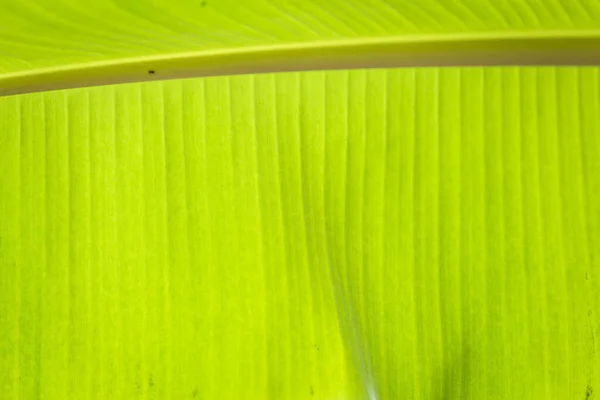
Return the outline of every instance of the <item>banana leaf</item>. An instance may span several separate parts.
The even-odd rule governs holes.
[[[98,1],[94,2],[25,0],[0,5],[0,95],[0,126],[0,399],[595,399],[600,385],[600,172],[600,69],[592,66],[600,57],[600,4],[591,1],[399,0],[377,1]]]

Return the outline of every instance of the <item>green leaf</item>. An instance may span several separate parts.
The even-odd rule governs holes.
[[[300,2],[284,0],[97,0],[22,0],[0,4],[0,225],[0,399],[72,399],[593,399],[600,387],[600,354],[595,345],[600,333],[600,69],[600,45],[600,3],[584,0],[308,0]]]
[[[235,74],[309,70],[412,66],[551,65],[600,65],[600,2],[585,0],[298,0],[97,0],[90,2],[75,0],[19,0],[0,4],[0,95],[129,82]]]
[[[595,348],[599,330],[600,190],[600,134],[599,73],[597,68],[472,68],[468,69],[399,69],[253,75],[89,88],[0,98],[0,393],[6,399],[154,399],[267,398],[564,399],[591,398],[600,381],[600,353]]]

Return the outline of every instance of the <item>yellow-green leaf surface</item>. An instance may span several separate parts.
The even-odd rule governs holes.
[[[346,39],[380,38],[399,35],[464,33],[468,34],[547,31],[570,32],[600,29],[600,4],[592,0],[421,0],[311,0],[300,1],[280,0],[117,0],[80,1],[76,0],[21,0],[3,2],[0,6],[0,41],[2,48],[0,59],[0,72],[10,72],[68,64],[170,53],[262,45]]]
[[[559,399],[594,399],[600,389],[599,313],[600,213],[600,71],[595,68],[453,68],[287,73],[107,86],[0,98],[0,398],[5,399]]]
[[[0,95],[112,83],[183,77],[222,75],[235,73],[376,67],[444,65],[600,64],[600,2],[593,0],[253,0],[13,0],[0,3]]]

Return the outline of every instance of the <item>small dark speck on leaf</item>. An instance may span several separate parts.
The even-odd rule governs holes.
[[[148,384],[149,388],[152,388],[154,385],[153,377],[150,373],[148,380]]]
[[[585,399],[587,400],[590,399],[591,395],[593,394],[593,390],[591,386],[591,385],[588,384],[586,388],[586,395]]]
[[[155,71],[153,70],[149,70],[148,73],[149,74],[153,75],[154,73],[155,75]]]
[[[310,386],[310,395],[313,396],[314,396],[314,390],[313,386]]]
[[[196,388],[193,390],[192,397],[192,398],[196,398],[198,394],[198,388]]]
[[[207,2],[205,1],[201,1],[200,5],[201,7],[205,7],[207,6]]]

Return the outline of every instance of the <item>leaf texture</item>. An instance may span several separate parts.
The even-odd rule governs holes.
[[[194,52],[215,51],[236,51],[257,47],[304,45],[316,46],[324,42],[360,42],[366,39],[379,40],[421,38],[425,37],[442,40],[455,35],[466,37],[484,35],[489,39],[489,49],[499,46],[496,40],[507,35],[536,36],[540,34],[558,38],[554,46],[559,46],[566,37],[581,35],[597,38],[594,46],[587,51],[598,53],[597,39],[600,34],[600,3],[591,0],[421,0],[417,2],[410,0],[306,0],[301,2],[284,0],[173,0],[168,2],[153,0],[97,0],[89,3],[76,0],[22,0],[15,2],[4,1],[0,7],[0,90],[4,80],[23,74],[36,74],[52,69],[78,66],[84,70],[95,63],[118,63],[155,56],[168,57]],[[500,45],[509,55],[511,46]],[[113,82],[119,82],[118,73],[114,73]],[[294,65],[294,58],[290,57],[287,64]],[[374,54],[367,58],[376,59],[378,55]],[[255,57],[270,57],[268,53]]]
[[[599,320],[600,200],[600,82],[597,68],[471,68],[337,71],[224,77],[80,89],[0,98],[0,392],[5,399],[261,399],[393,399],[592,399],[600,384]]]

